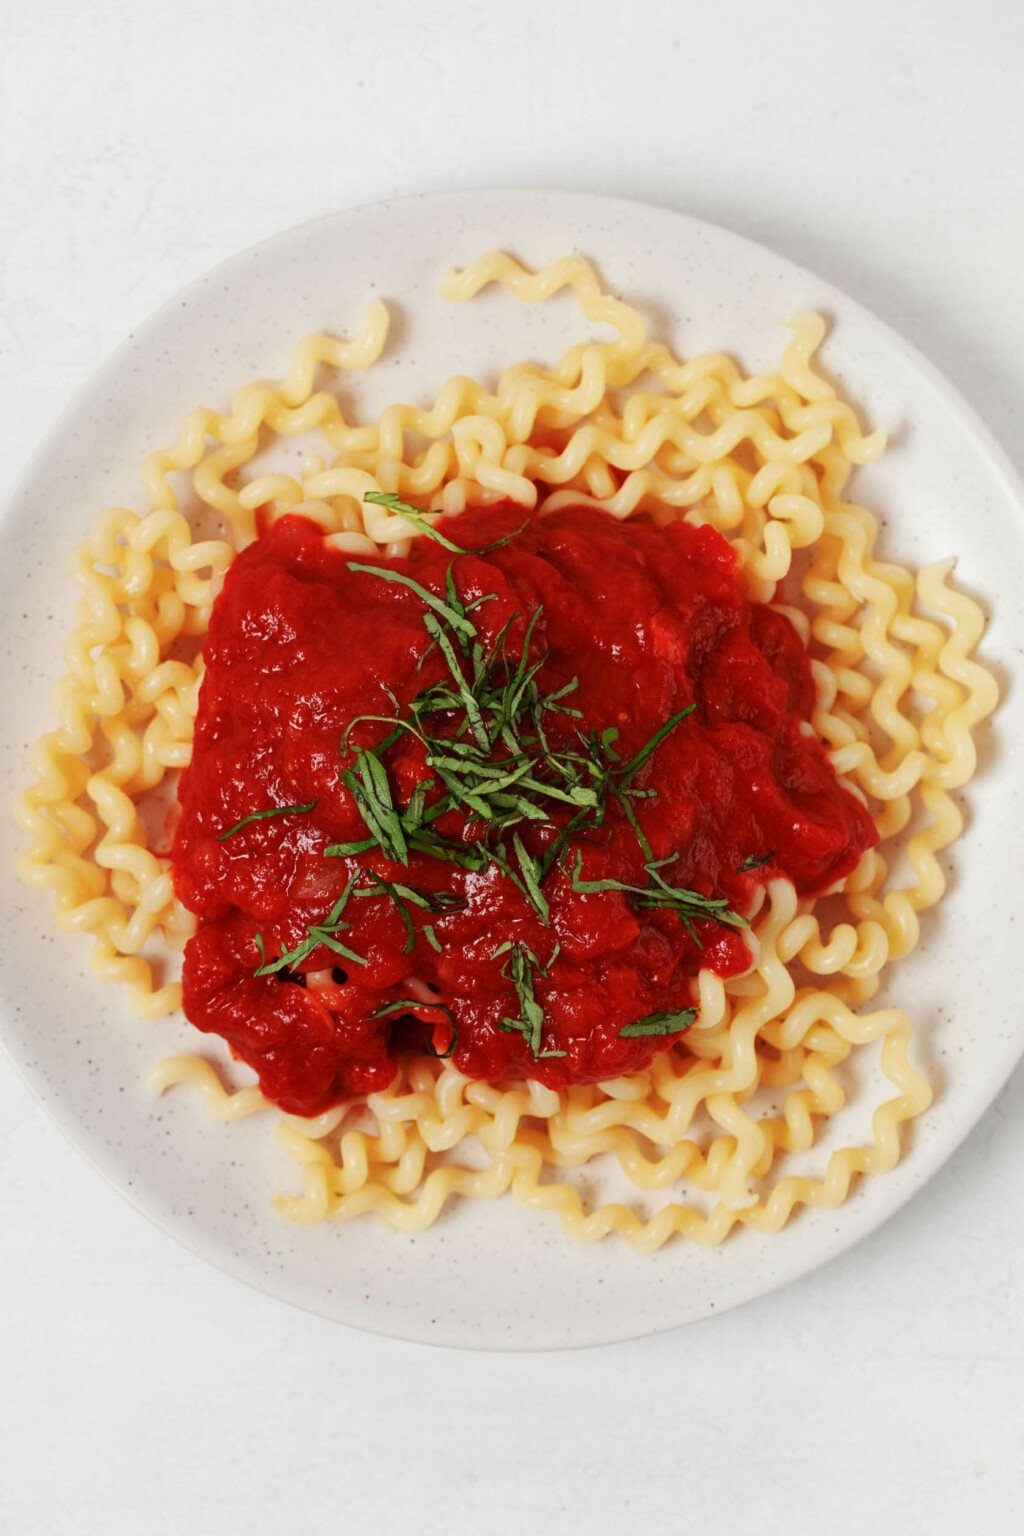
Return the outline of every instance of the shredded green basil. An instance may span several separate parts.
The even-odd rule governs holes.
[[[458,1042],[458,1033],[453,1013],[446,1005],[432,1002],[428,1003],[418,999],[404,998],[382,1006],[372,1012],[368,1017],[372,1020],[415,1010],[432,1009],[444,1013],[450,1024],[452,1032],[450,1044],[444,1052],[436,1051],[431,1043],[424,1047],[427,1053],[439,1059],[449,1059],[455,1052]]]
[[[697,1016],[697,1010],[691,1007],[681,1010],[655,1012],[623,1027],[618,1033],[621,1038],[634,1038],[652,1036],[664,1036],[684,1031],[691,1026]]]
[[[315,808],[317,801],[313,800],[308,803],[266,808],[249,814],[226,831],[219,834],[217,840],[224,840],[232,836],[246,826],[257,821],[282,815],[306,813],[310,812]]]

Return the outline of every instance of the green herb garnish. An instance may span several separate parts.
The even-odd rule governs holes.
[[[540,1050],[545,1011],[535,996],[535,975],[547,976],[559,952],[558,943],[547,965],[543,967],[532,949],[516,941],[508,940],[495,950],[492,959],[508,952],[509,957],[502,969],[502,975],[511,980],[517,995],[520,1011],[518,1018],[504,1017],[498,1026],[506,1033],[520,1033],[526,1039],[535,1060],[565,1056],[566,1052],[552,1049]]]
[[[346,856],[354,856],[378,847],[379,843],[377,837],[370,837],[365,839],[329,845],[324,851],[325,856],[331,857]]]
[[[249,814],[226,831],[218,835],[217,840],[225,840],[249,824],[261,820],[287,814],[308,813],[314,809],[317,803],[315,799],[309,803],[266,808]]]
[[[493,542],[475,549],[466,549],[454,543],[428,522],[419,509],[401,499],[396,493],[378,492],[366,492],[362,501],[382,506],[400,515],[417,527],[419,531],[454,554],[481,554],[503,547],[520,535],[528,525],[529,517],[513,532]]]
[[[775,849],[761,856],[749,856],[739,867],[738,872],[749,872],[764,865],[772,859],[775,855]]]
[[[397,703],[394,717],[370,716],[392,727],[375,749],[360,748],[342,775],[377,846],[394,862],[407,863],[410,848],[473,870],[495,863],[516,883],[546,924],[551,914],[541,885],[575,834],[604,825],[609,797],[617,802],[636,835],[650,880],[645,888],[617,883],[643,906],[675,908],[696,940],[693,922],[699,918],[745,927],[726,901],[669,885],[661,876],[633,803],[654,792],[635,788],[633,781],[669,734],[695,710],[693,703],[672,715],[626,763],[619,761],[616,728],[577,736],[579,748],[553,751],[543,728],[546,713],[579,714],[563,701],[579,686],[576,677],[544,696],[536,682],[544,657],[531,661],[531,641],[544,610],[537,608],[528,620],[520,655],[513,665],[506,649],[515,616],[505,623],[489,653],[484,651],[457,590],[451,564],[445,572],[446,601],[403,578],[428,604],[423,624],[444,662],[448,679],[421,689],[403,718]],[[402,732],[412,732],[424,746],[427,765],[445,793],[427,812],[425,793],[403,813],[396,808],[381,757]],[[531,821],[550,824],[553,807],[569,805],[575,813],[541,859],[531,853],[516,828]],[[429,823],[456,808],[484,829],[483,843],[449,839],[435,833]],[[390,579],[395,573],[349,561],[350,567]],[[333,845],[329,853],[361,850],[363,843]],[[505,850],[501,835],[512,831],[511,849]],[[438,734],[433,720],[444,716],[444,734]],[[453,734],[450,727],[452,714],[461,717]]]
[[[342,773],[373,838],[391,860],[406,864],[408,847],[473,869],[497,862],[519,885],[546,922],[549,914],[540,886],[573,832],[603,825],[609,793],[622,806],[647,859],[653,853],[630,802],[649,793],[632,787],[632,781],[669,733],[694,709],[691,705],[671,716],[629,762],[620,765],[614,745],[618,733],[614,728],[586,737],[578,732],[579,750],[553,751],[545,733],[543,717],[556,713],[579,717],[566,700],[579,686],[575,677],[545,695],[536,682],[545,657],[532,660],[531,642],[544,610],[538,607],[528,619],[519,658],[513,663],[508,656],[508,640],[516,616],[506,622],[488,653],[466,629],[467,606],[459,598],[450,564],[445,577],[447,598],[444,602],[414,585],[429,602],[423,625],[444,662],[448,678],[420,690],[403,718],[396,701],[395,716],[359,716],[390,725],[391,731],[375,748],[359,748],[353,768]],[[424,747],[427,765],[445,793],[427,815],[423,799],[397,814],[380,758],[404,731],[415,735]],[[521,838],[504,858],[500,851],[500,835],[526,822],[550,823],[553,807],[570,806],[576,814],[542,860],[529,854]],[[455,808],[485,829],[486,847],[442,838],[428,824]],[[388,580],[393,573],[349,561],[350,568],[370,571]],[[330,853],[363,850],[362,842],[331,846]],[[443,735],[434,723],[438,715],[444,718]],[[461,717],[451,731],[451,715]],[[354,720],[342,740],[346,745]]]
[[[252,975],[262,976],[293,968],[305,960],[318,947],[322,945],[352,963],[363,965],[367,964],[366,958],[347,947],[337,938],[337,934],[352,926],[341,919],[359,875],[353,875],[323,923],[311,926],[306,935],[292,950],[284,951],[274,960],[267,961],[264,941],[261,933],[257,933],[255,940],[262,961]]]
[[[467,609],[461,604],[455,605],[440,598],[410,577],[386,568],[349,561],[348,570],[370,574],[393,583],[403,585],[416,593],[426,605],[441,616],[449,626],[465,639],[474,639],[477,633],[476,628],[468,617]]]
[[[689,888],[672,886],[658,873],[662,867],[675,861],[677,854],[660,861],[648,861],[644,867],[650,881],[646,887],[640,887],[611,878],[584,880],[581,876],[583,850],[577,849],[576,861],[571,876],[573,890],[585,894],[609,891],[619,891],[632,896],[634,906],[647,910],[668,909],[677,912],[697,943],[693,923],[697,920],[709,920],[723,925],[741,929],[748,926],[747,920],[731,909],[726,898],[710,898]]]
[[[408,864],[408,851],[401,817],[395,807],[386,770],[375,752],[360,749],[355,755],[355,770],[343,769],[341,773],[342,781],[349,790],[374,840],[392,861],[403,864]]]
[[[513,847],[522,874],[523,882],[530,900],[545,924],[549,924],[549,907],[540,887],[540,881],[543,873],[541,861],[527,851],[517,831],[513,836]]]
[[[457,1047],[458,1039],[457,1029],[453,1013],[446,1005],[432,1002],[428,1003],[421,1000],[407,998],[394,1001],[375,1010],[368,1016],[371,1021],[398,1013],[409,1012],[413,1010],[433,1009],[444,1013],[451,1025],[452,1035],[448,1048],[442,1052],[435,1049],[432,1044],[425,1046],[426,1051],[438,1059],[448,1059],[453,1055]]]
[[[695,704],[691,704],[675,714],[661,726],[616,776],[617,789],[621,790],[630,782],[651,757],[657,748],[682,720],[689,716],[696,708]]]
[[[372,884],[358,887],[352,894],[355,898],[385,896],[391,900],[405,928],[406,938],[403,953],[410,954],[415,946],[416,937],[414,925],[408,909],[408,904],[432,912],[441,912],[462,906],[461,899],[453,893],[441,892],[427,894],[402,883],[389,881],[374,875]]]
[[[662,1036],[681,1032],[690,1027],[697,1016],[697,1010],[691,1007],[681,1010],[655,1012],[623,1027],[618,1033],[620,1038],[634,1038],[650,1036]]]
[[[628,760],[619,755],[617,728],[575,734],[554,747],[548,733],[553,716],[581,717],[569,701],[580,684],[576,676],[543,693],[540,676],[547,654],[536,649],[544,609],[510,616],[489,645],[482,641],[472,613],[497,594],[464,600],[456,582],[457,558],[507,544],[521,529],[479,551],[467,551],[436,530],[416,509],[392,493],[374,492],[364,498],[400,514],[456,557],[445,569],[443,597],[401,572],[350,560],[348,568],[412,590],[425,606],[422,621],[429,642],[416,663],[418,673],[432,654],[441,662],[438,680],[425,684],[405,706],[392,694],[393,715],[361,715],[347,725],[340,747],[349,760],[340,775],[364,823],[367,836],[330,845],[327,856],[352,857],[377,849],[392,863],[407,866],[413,851],[473,872],[495,867],[518,888],[545,926],[552,918],[543,883],[577,842],[571,887],[581,893],[621,891],[636,910],[674,910],[698,944],[695,922],[706,921],[738,929],[748,925],[726,900],[672,884],[663,871],[679,856],[658,860],[640,821],[639,803],[657,793],[634,783],[664,741],[696,709],[693,703],[675,713]],[[611,805],[617,805],[638,841],[646,883],[583,879],[580,839],[602,828]],[[513,984],[519,1017],[504,1016],[499,1027],[522,1035],[536,1060],[565,1053],[542,1050],[544,1010],[537,996],[537,978],[548,974],[528,945],[509,940],[494,953],[508,956],[501,973]],[[400,916],[406,931],[406,954],[415,947],[416,931],[410,907],[439,913],[457,902],[375,875],[347,895],[389,897]],[[387,751],[407,734],[422,746],[427,774],[402,808],[384,762]],[[620,1031],[626,1037],[679,1033],[694,1021],[696,1009],[650,1014]],[[351,731],[360,721],[375,722],[386,730],[375,745],[350,748]],[[531,824],[555,828],[542,855],[532,851],[527,830]],[[440,832],[436,824],[450,812],[460,813],[464,826],[457,836]],[[332,940],[338,930],[330,921],[309,931],[310,948],[325,931]],[[435,953],[442,948],[432,923],[420,930]],[[523,638],[510,656],[511,637],[519,621]],[[429,1006],[406,1001],[387,1006],[387,1011]],[[301,946],[271,965],[284,966],[301,952]],[[343,928],[340,910],[331,916]]]

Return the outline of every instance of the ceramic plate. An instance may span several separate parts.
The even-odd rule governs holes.
[[[69,553],[105,504],[142,507],[137,466],[145,451],[175,440],[183,415],[198,402],[223,408],[245,380],[283,374],[294,342],[312,329],[351,330],[371,296],[392,300],[397,322],[386,357],[370,374],[343,386],[366,413],[396,399],[425,401],[453,371],[493,377],[503,364],[529,356],[552,360],[580,331],[569,300],[529,309],[492,290],[469,306],[447,307],[436,294],[439,273],[497,245],[541,265],[575,248],[594,257],[611,288],[638,305],[679,352],[728,349],[752,372],[775,365],[785,336],[778,321],[799,307],[817,307],[832,323],[823,364],[845,394],[893,434],[886,459],[857,473],[855,494],[882,517],[884,553],[916,565],[956,553],[958,581],[992,612],[983,654],[998,667],[1013,667],[1024,643],[1021,491],[1002,453],[953,388],[902,339],[828,284],[761,246],[674,212],[588,195],[509,192],[428,196],[341,213],[286,233],[226,263],[166,306],[105,364],[48,437],[0,524],[0,639],[9,706],[0,789],[6,802],[27,776],[26,743],[51,724],[48,704],[75,598],[66,574]],[[2,1034],[10,1054],[56,1121],[118,1190],[172,1235],[234,1276],[282,1299],[350,1325],[410,1339],[455,1345],[522,1349],[593,1344],[656,1332],[732,1307],[806,1273],[863,1238],[919,1190],[962,1140],[1008,1076],[1021,1050],[1021,940],[1006,893],[1018,883],[1020,815],[1009,746],[1022,739],[1021,697],[1002,674],[1005,702],[981,738],[982,770],[966,795],[967,837],[953,849],[949,900],[925,924],[921,948],[894,969],[883,999],[907,1007],[916,1021],[915,1055],[937,1086],[935,1106],[914,1126],[907,1157],[891,1174],[864,1182],[837,1212],[803,1212],[776,1237],[741,1231],[711,1253],[678,1242],[645,1257],[612,1240],[581,1247],[565,1238],[556,1217],[529,1215],[510,1199],[451,1208],[432,1229],[410,1238],[370,1222],[295,1228],[272,1213],[269,1196],[296,1179],[263,1116],[227,1128],[207,1118],[184,1089],[155,1102],[144,1087],[148,1069],[163,1054],[213,1044],[180,1020],[139,1023],[118,991],[90,977],[84,940],[52,930],[48,897],[15,884],[13,845],[5,859]],[[866,1132],[875,1067],[863,1061],[843,1129]]]

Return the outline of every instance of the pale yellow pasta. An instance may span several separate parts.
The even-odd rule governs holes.
[[[901,1155],[901,1127],[930,1104],[931,1088],[909,1057],[910,1021],[899,1008],[870,1008],[887,964],[915,947],[920,913],[941,899],[946,881],[937,857],[960,833],[964,820],[952,795],[976,769],[973,733],[998,701],[994,678],[971,656],[985,626],[980,608],[950,585],[951,560],[914,572],[875,559],[876,517],[843,497],[852,468],[882,453],[882,433],[864,434],[852,410],[813,369],[825,326],[816,314],[797,314],[777,371],[748,378],[721,353],[681,361],[648,335],[639,312],[605,292],[589,262],[573,256],[535,273],[497,252],[444,279],[445,297],[463,302],[494,282],[528,304],[570,287],[587,321],[612,327],[613,339],[577,343],[551,368],[524,362],[507,369],[492,391],[470,377],[451,377],[428,407],[392,404],[375,423],[348,422],[333,392],[313,389],[318,367],[368,368],[385,347],[388,312],[375,302],[353,341],[306,337],[285,380],[242,388],[228,413],[194,410],[173,448],[150,455],[142,469],[149,511],[109,510],[72,561],[80,598],[55,703],[58,727],[33,748],[34,783],[17,800],[16,813],[31,842],[20,869],[26,882],[53,890],[58,925],[92,935],[94,970],[127,983],[135,1009],[149,1017],[178,1010],[181,991],[166,957],[184,945],[194,922],[175,897],[158,811],[189,755],[203,665],[199,648],[226,567],[266,519],[301,510],[340,549],[402,553],[418,532],[402,517],[362,499],[369,490],[393,491],[441,513],[510,496],[541,514],[571,502],[714,525],[735,545],[749,596],[779,603],[808,642],[819,698],[812,724],[847,783],[869,803],[883,840],[829,899],[827,923],[782,880],[773,881],[752,927],[750,972],[727,981],[702,971],[695,986],[700,1017],[681,1043],[632,1077],[557,1093],[531,1082],[488,1086],[426,1057],[403,1061],[390,1088],[308,1120],[278,1117],[278,1140],[298,1164],[298,1191],[276,1197],[284,1215],[304,1222],[374,1213],[404,1232],[432,1224],[450,1197],[512,1195],[528,1208],[556,1211],[569,1235],[589,1242],[612,1232],[647,1252],[677,1233],[707,1245],[739,1226],[776,1232],[798,1206],[837,1207],[859,1175],[890,1169]],[[799,1167],[844,1105],[843,1063],[875,1042],[891,1093],[874,1106],[867,1141],[831,1149],[815,1176]],[[189,1083],[209,1113],[224,1121],[271,1110],[257,1087],[229,1088],[209,1061],[192,1054],[165,1059],[153,1074],[157,1091]],[[294,472],[242,473],[269,439],[319,431],[325,447]],[[629,1194],[620,1201],[587,1203],[572,1174],[606,1154]],[[225,538],[198,539],[171,482],[186,471],[197,500],[220,518]],[[898,853],[905,881],[889,878]]]

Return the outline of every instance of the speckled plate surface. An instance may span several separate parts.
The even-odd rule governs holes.
[[[241,382],[284,372],[293,342],[312,329],[350,329],[372,295],[393,301],[398,321],[386,357],[370,375],[344,387],[368,413],[397,398],[424,400],[453,371],[494,375],[503,364],[532,355],[551,360],[579,331],[568,301],[528,310],[491,291],[469,306],[446,307],[435,292],[440,271],[498,245],[540,264],[577,248],[595,258],[611,287],[641,307],[662,334],[686,355],[710,348],[732,351],[751,371],[774,365],[785,337],[777,322],[796,308],[819,307],[834,324],[823,361],[843,392],[893,435],[885,461],[857,473],[855,493],[883,518],[883,552],[916,565],[957,553],[958,579],[993,615],[983,654],[999,671],[1005,697],[994,724],[981,733],[982,772],[966,793],[967,837],[952,850],[950,893],[912,958],[894,968],[882,998],[908,1008],[917,1023],[915,1054],[937,1086],[936,1104],[916,1125],[906,1159],[889,1175],[864,1182],[836,1213],[803,1213],[773,1238],[742,1231],[712,1253],[675,1242],[654,1256],[638,1256],[612,1239],[587,1248],[566,1240],[556,1217],[528,1215],[510,1199],[450,1209],[432,1230],[409,1238],[367,1221],[309,1228],[285,1225],[268,1206],[273,1189],[294,1186],[295,1168],[277,1152],[266,1117],[225,1127],[208,1119],[186,1091],[155,1103],[144,1087],[149,1066],[164,1053],[211,1045],[182,1021],[137,1022],[121,994],[88,974],[85,940],[52,931],[48,897],[15,883],[16,834],[3,818],[5,943],[0,949],[0,1030],[9,1053],[56,1121],[109,1181],[166,1231],[231,1274],[284,1300],[351,1325],[408,1339],[460,1346],[529,1349],[595,1344],[655,1332],[732,1307],[807,1272],[850,1247],[905,1203],[949,1157],[1005,1081],[1021,1051],[1021,941],[1008,893],[1019,886],[1021,820],[1011,748],[1023,738],[1021,697],[1011,678],[1024,647],[1021,489],[1000,449],[949,384],[894,333],[828,284],[757,244],[673,212],[587,195],[509,192],[429,196],[342,213],[289,232],[237,257],[170,302],[102,367],[41,448],[0,523],[0,629],[7,709],[0,784],[5,802],[27,777],[26,743],[50,725],[49,700],[75,598],[66,574],[69,552],[105,504],[141,505],[137,466],[145,451],[172,441],[187,410],[199,403],[223,407]],[[878,1097],[874,1063],[863,1060],[836,1134],[863,1135]],[[831,1142],[825,1141],[811,1168],[820,1171]]]

